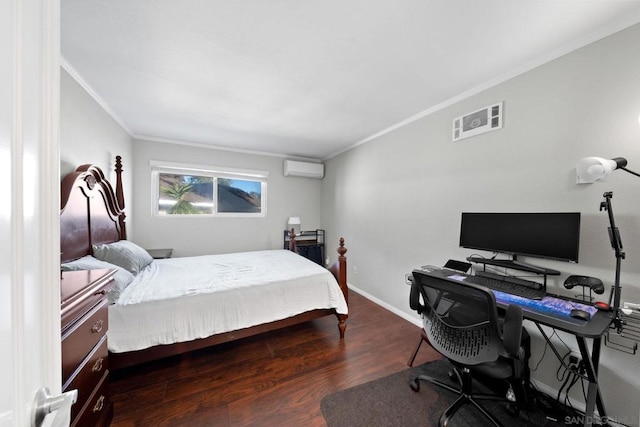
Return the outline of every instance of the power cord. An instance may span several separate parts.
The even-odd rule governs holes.
[[[562,358],[561,364],[559,365],[557,370],[556,373],[556,379],[560,382],[566,381],[565,380],[566,376],[569,371],[571,370],[566,367],[570,367],[570,366],[566,361],[567,357],[571,356],[571,351],[568,351]]]
[[[571,349],[565,342],[558,334],[556,329],[552,327],[552,332],[548,340],[545,340],[545,344],[542,355],[540,357],[534,368],[531,369],[531,371],[537,371],[540,365],[546,354],[546,352],[549,346],[549,342],[554,336],[558,338],[566,348],[568,352],[568,354],[564,356],[562,362],[561,367],[566,364],[563,360],[571,353]],[[560,367],[557,371],[559,372]]]
[[[573,362],[570,366],[570,373],[566,379],[571,379],[566,389],[565,395],[564,404],[574,409],[569,396],[569,392],[578,381],[580,381],[584,398],[586,402],[586,394],[584,386],[584,381],[582,381],[585,371],[584,364],[581,359],[577,364]]]
[[[536,364],[535,367],[530,369],[530,370],[536,372],[539,367],[539,366],[544,358],[544,357],[549,346],[549,344],[545,339],[545,345],[543,349],[543,352],[540,358]],[[551,336],[553,336],[554,333],[555,335],[555,329],[553,333]]]
[[[545,344],[542,354],[534,367],[529,370],[536,372],[544,358],[549,347],[549,342],[555,335],[558,339],[566,348],[567,352],[562,358],[561,363],[556,373],[556,378],[563,383],[557,395],[556,401],[561,404],[560,400],[562,395],[562,391],[566,386],[564,405],[569,407],[574,411],[578,412],[572,405],[569,395],[569,391],[574,387],[577,382],[580,382],[584,399],[587,400],[586,396],[585,381],[587,378],[584,362],[581,358],[574,361],[570,359],[567,365],[566,358],[571,356],[571,349],[559,335],[556,329],[552,327],[552,332],[549,337],[549,341],[545,340]],[[606,418],[609,425],[614,425],[622,427],[630,427],[629,425],[622,423],[610,418]],[[529,385],[536,391],[538,391],[533,382]]]

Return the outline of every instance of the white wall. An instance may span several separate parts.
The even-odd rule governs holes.
[[[121,127],[67,72],[61,68],[60,77],[60,96],[61,100],[60,111],[60,173],[61,179],[69,173],[73,172],[79,165],[90,163],[99,166],[103,171],[108,179],[115,185],[115,178],[114,167],[116,155],[120,155],[126,160],[132,158],[132,139],[128,132]],[[126,172],[123,176],[123,185],[128,221],[132,219],[131,198],[131,183],[130,176]],[[133,238],[132,232],[129,237]]]
[[[303,230],[320,228],[320,201],[321,181],[316,179],[283,176],[283,166],[284,158],[219,150],[179,144],[134,140],[133,159],[128,170],[133,170],[133,191],[136,214],[133,225],[138,243],[147,248],[173,248],[175,256],[186,256],[282,248],[283,232],[287,227],[288,216],[300,216]],[[150,160],[268,171],[267,198],[267,216],[262,218],[167,217],[153,217],[152,212],[152,197]]]
[[[615,258],[607,236],[608,215],[598,210],[604,191],[613,191],[613,207],[627,257],[622,264],[623,300],[640,301],[640,179],[618,170],[604,183],[579,186],[575,184],[575,163],[585,156],[627,157],[630,169],[640,170],[640,24],[630,28],[528,72],[328,160],[322,188],[322,223],[327,230],[329,240],[344,236],[349,250],[349,283],[396,310],[418,319],[408,306],[408,286],[404,284],[404,274],[423,264],[442,265],[448,258],[463,259],[472,252],[458,247],[460,215],[461,211],[580,211],[582,215],[580,263],[576,264],[530,259],[526,261],[562,271],[563,275],[550,281],[550,291],[565,292],[562,283],[568,274],[582,274],[600,277],[609,288],[614,278]],[[602,355],[600,377],[605,404],[610,413],[629,425],[638,425],[637,400],[640,390],[639,358],[604,347]],[[504,129],[452,143],[452,119],[498,101],[504,101]],[[557,363],[548,350],[533,378],[552,388],[559,388],[555,375]],[[543,343],[535,337],[532,367],[542,357]],[[563,336],[570,347],[578,348],[571,337]],[[536,335],[535,327],[531,324],[528,331]]]

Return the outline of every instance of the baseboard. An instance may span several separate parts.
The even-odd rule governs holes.
[[[376,304],[380,306],[413,324],[421,328],[423,324],[421,319],[406,313],[389,304],[366,292],[351,284],[348,284],[348,288],[352,290]],[[407,302],[408,305],[408,299]]]

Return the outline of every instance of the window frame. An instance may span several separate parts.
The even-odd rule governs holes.
[[[151,176],[151,209],[152,217],[161,218],[198,218],[265,218],[267,214],[267,187],[269,171],[232,168],[227,167],[170,162],[150,160]],[[161,214],[159,210],[160,188],[160,174],[204,176],[213,178],[213,214]],[[261,208],[259,213],[235,212],[218,212],[218,178],[260,182],[261,194]]]

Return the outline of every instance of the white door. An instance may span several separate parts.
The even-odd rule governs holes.
[[[30,426],[33,402],[38,389],[47,385],[54,395],[61,391],[59,292],[59,172],[58,138],[59,116],[60,0],[0,0],[0,426]]]

